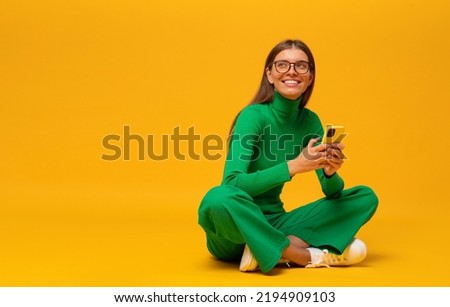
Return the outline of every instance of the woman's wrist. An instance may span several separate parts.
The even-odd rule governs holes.
[[[289,160],[291,161],[287,161],[288,168],[289,172],[289,174],[291,178],[298,173],[294,160]]]
[[[333,177],[336,172],[337,171],[334,171],[330,174],[329,175],[325,169],[323,169],[323,172],[326,178],[330,178]]]

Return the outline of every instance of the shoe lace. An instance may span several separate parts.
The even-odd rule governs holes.
[[[337,255],[329,252],[327,249],[323,250],[324,254],[322,260],[325,263],[330,265],[337,264],[345,259],[343,255]]]

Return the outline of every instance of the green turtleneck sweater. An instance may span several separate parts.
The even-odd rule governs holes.
[[[262,104],[253,104],[246,107],[239,113],[234,129],[225,166],[222,184],[235,186],[249,194],[260,207],[265,215],[285,212],[280,196],[285,183],[291,180],[288,168],[287,161],[294,159],[308,143],[311,138],[323,136],[323,127],[317,115],[307,108],[299,108],[301,98],[297,100],[290,100],[275,92],[274,98],[271,102]],[[325,176],[322,169],[316,171],[323,192],[327,198],[338,197],[343,190],[344,184],[340,176],[336,173],[330,177]]]

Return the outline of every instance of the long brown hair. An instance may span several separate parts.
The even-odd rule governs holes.
[[[261,82],[260,86],[256,94],[253,98],[248,105],[256,104],[260,104],[267,103],[273,100],[274,94],[274,87],[269,81],[266,74],[266,69],[269,68],[270,70],[275,58],[281,51],[292,48],[296,48],[302,50],[307,55],[310,65],[310,72],[313,78],[311,83],[302,95],[301,104],[300,102],[299,109],[300,109],[306,106],[312,94],[314,87],[316,71],[314,58],[312,53],[308,46],[302,41],[298,40],[287,39],[280,42],[271,50],[266,59]],[[237,114],[232,123],[229,133],[229,137],[232,135],[237,118],[239,114]]]

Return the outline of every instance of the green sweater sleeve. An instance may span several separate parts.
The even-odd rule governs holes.
[[[225,166],[222,184],[231,185],[236,187],[246,192],[252,197],[263,193],[279,185],[291,180],[287,164],[287,162],[280,163],[262,170],[251,172],[249,170],[250,165],[255,156],[262,153],[257,145],[261,134],[265,126],[265,118],[261,111],[254,107],[250,107],[243,110],[239,115],[236,122],[233,135],[230,141],[229,150]]]
[[[337,172],[332,175],[331,177],[327,177],[324,172],[323,169],[317,169],[316,173],[320,182],[322,190],[325,196],[330,199],[339,197],[341,194],[344,188],[344,182]]]

